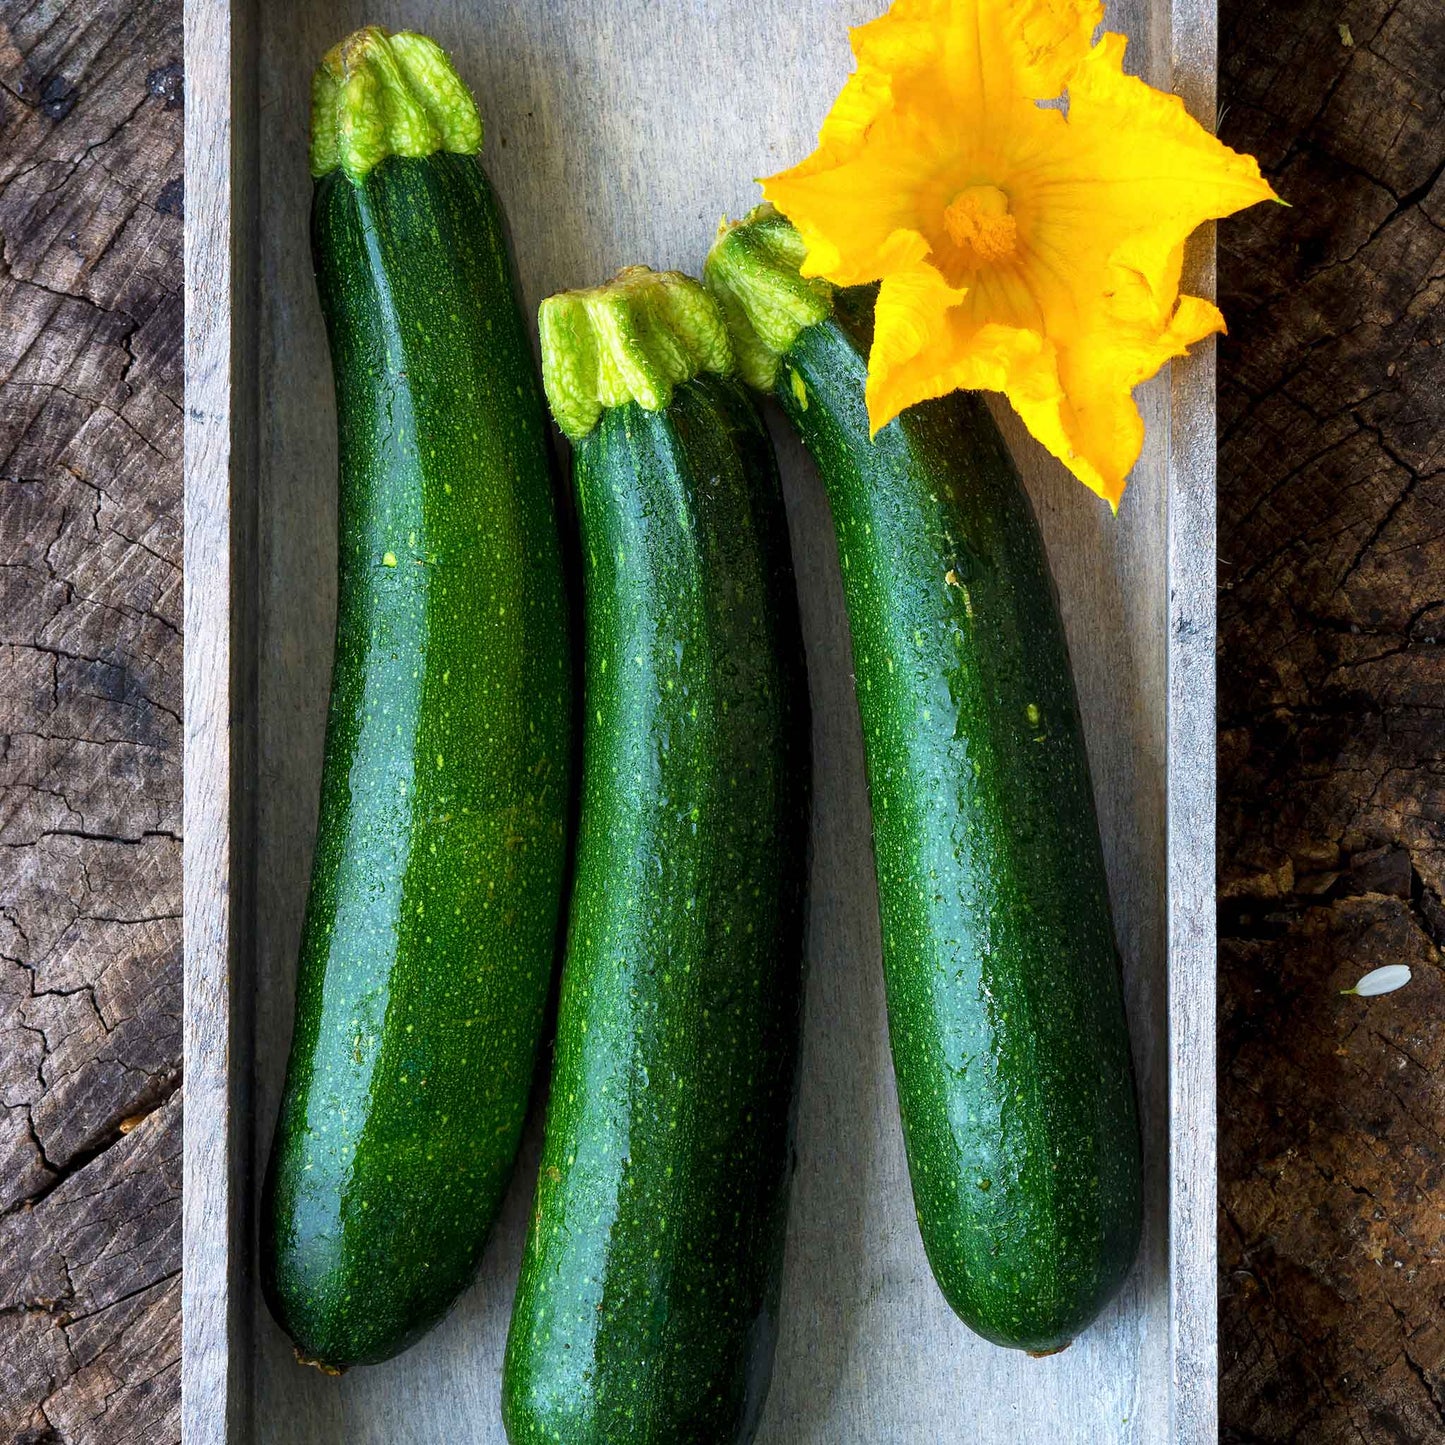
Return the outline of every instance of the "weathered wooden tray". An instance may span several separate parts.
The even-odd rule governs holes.
[[[187,123],[184,1430],[188,1445],[500,1442],[499,1362],[537,1154],[537,1117],[479,1280],[437,1332],[400,1359],[335,1380],[298,1367],[254,1291],[253,1196],[272,1129],[291,1020],[292,978],[315,821],[335,592],[335,432],[330,373],[309,263],[306,146],[310,68],[328,45],[364,21],[429,31],[453,52],[486,118],[484,161],[508,209],[528,307],[557,288],[594,283],[629,261],[697,270],[720,212],[740,213],[757,199],[751,180],[804,154],[850,63],[844,26],[875,14],[880,0],[418,0],[362,6],[325,0],[187,0]],[[793,443],[780,439],[814,693],[817,808],[804,1076],[779,1349],[762,1441],[884,1445],[973,1440],[1201,1445],[1216,1440],[1213,864],[1214,425],[1212,356],[1204,349],[1144,390],[1150,439],[1118,520],[1011,427],[1053,556],[1081,693],[1127,978],[1146,1129],[1148,1222],[1141,1258],[1118,1303],[1064,1354],[1041,1362],[982,1343],[951,1315],[929,1276],[914,1222],[887,1051],[868,815],[835,548],[820,484]],[[1131,33],[1133,67],[1211,118],[1214,76],[1214,0],[1123,0],[1108,22]],[[1201,244],[1191,285],[1208,289],[1213,268]]]

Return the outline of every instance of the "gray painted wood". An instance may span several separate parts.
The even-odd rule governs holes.
[[[252,859],[254,632],[257,409],[253,384],[259,359],[255,323],[255,85],[255,17],[250,8],[209,0],[184,7],[185,67],[189,85],[185,118],[185,286],[183,926],[183,1044],[182,1433],[188,1442],[250,1439],[252,1294],[246,1260],[250,1241],[252,909],[249,888]]]
[[[1216,1127],[1216,875],[1215,858],[1216,618],[1215,355],[1212,341],[1173,367],[1171,401],[1173,420],[1168,474],[1167,759],[1167,902],[1169,1082],[1172,1145],[1170,1214],[1171,1440],[1179,1445],[1213,1445],[1218,1438]],[[1173,60],[1176,88],[1194,116],[1212,128],[1215,118],[1216,0],[1174,0]],[[1215,296],[1213,228],[1195,238],[1186,256],[1185,282],[1196,294]]]
[[[274,1119],[291,1018],[292,980],[314,828],[335,600],[335,437],[329,367],[308,261],[307,93],[312,63],[329,44],[363,21],[428,30],[452,51],[487,121],[484,159],[508,210],[528,307],[557,288],[593,283],[629,261],[697,270],[719,213],[741,214],[757,197],[750,179],[804,155],[849,65],[844,25],[875,13],[869,0],[614,4],[601,0],[261,4],[254,51],[223,0],[190,0],[188,7],[187,893],[186,1438],[193,1445],[500,1440],[499,1363],[537,1152],[536,1118],[479,1280],[441,1327],[401,1359],[332,1380],[294,1365],[286,1342],[248,1288],[254,1273],[239,1177],[254,1189]],[[982,1343],[952,1316],[930,1279],[914,1223],[888,1060],[861,745],[835,551],[821,486],[794,442],[779,432],[814,694],[817,803],[804,1070],[777,1371],[760,1439],[772,1445],[1004,1438],[1012,1442],[1201,1442],[1214,1439],[1213,986],[1213,360],[1204,354],[1143,389],[1150,439],[1117,522],[999,412],[1029,480],[1059,583],[1084,713],[1125,966],[1145,1119],[1148,1222],[1139,1264],[1114,1307],[1063,1355],[1039,1362]],[[1211,0],[1127,0],[1108,19],[1134,36],[1133,66],[1207,115],[1214,85]],[[253,475],[258,529],[254,559],[244,541]],[[260,301],[247,301],[242,272],[255,255]],[[255,75],[257,105],[246,106],[234,76]],[[1201,248],[1195,284],[1211,280]]]

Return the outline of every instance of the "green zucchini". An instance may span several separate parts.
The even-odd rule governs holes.
[[[776,397],[819,467],[835,521],[865,744],[892,1052],[917,1217],[932,1271],[954,1311],[986,1339],[1040,1353],[1062,1349],[1114,1295],[1134,1258],[1141,1227],[1140,1135],[1119,964],[1085,749],[1061,620],[1036,521],[1016,470],[981,398],[958,393],[911,408],[870,439],[864,396],[873,293],[839,292],[799,276],[803,243],[782,216],[766,207],[719,237],[704,273],[726,316],[746,379]]]
[[[752,1438],[770,1377],[790,1166],[790,1130],[800,1018],[810,787],[809,708],[787,533],[771,445],[747,392],[733,380],[724,327],[697,281],[633,268],[604,288],[554,297],[542,307],[543,372],[555,416],[574,441],[574,481],[584,549],[585,688],[582,798],[576,868],[543,1156],[504,1366],[503,1415],[510,1442],[721,1444]]]
[[[424,37],[371,30],[350,37],[317,70],[313,119],[314,258],[335,373],[340,449],[338,617],[316,848],[300,953],[294,1036],[262,1208],[262,1281],[272,1312],[308,1361],[333,1369],[390,1357],[432,1325],[473,1277],[518,1148],[559,938],[570,795],[571,659],[556,504],[541,391],[515,291],[499,206],[477,159],[481,127],[474,104],[441,50]]]

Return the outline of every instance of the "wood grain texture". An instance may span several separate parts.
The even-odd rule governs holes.
[[[186,175],[192,198],[186,223],[185,654],[184,1053],[191,1127],[185,1131],[182,1434],[190,1442],[245,1435],[250,1420],[250,1156],[252,1151],[249,932],[253,846],[255,644],[256,226],[255,32],[249,7],[191,4],[185,10],[185,59],[192,90],[186,118]]]
[[[248,202],[236,135],[188,157],[197,186],[224,192],[191,204],[215,267],[232,262],[249,238],[260,260],[256,397],[221,386],[222,369],[245,360],[243,343],[210,341],[205,405],[190,408],[209,547],[236,578],[237,539],[222,540],[221,493],[243,475],[235,449],[247,415],[258,420],[256,759],[250,775],[214,699],[226,687],[245,721],[233,670],[188,693],[190,710],[210,699],[217,731],[202,742],[215,789],[245,773],[257,800],[255,903],[248,915],[222,897],[243,832],[209,815],[207,906],[219,923],[188,960],[188,1038],[232,1041],[231,1080],[246,1072],[253,1037],[259,1148],[270,1135],[290,1025],[294,960],[314,825],[335,589],[335,436],[329,371],[307,258],[306,97],[313,58],[363,19],[427,29],[453,50],[487,121],[486,161],[509,212],[528,307],[552,289],[596,281],[627,261],[698,268],[719,211],[742,212],[756,197],[750,176],[803,154],[849,65],[843,24],[875,10],[864,1],[616,7],[588,0],[545,6],[426,4],[260,6],[255,124],[261,209]],[[1208,433],[1208,362],[1176,395],[1199,420],[1170,477],[1172,397],[1167,379],[1144,390],[1150,444],[1118,525],[1009,422],[1054,558],[1077,670],[1126,965],[1145,1113],[1150,1223],[1139,1267],[1106,1318],[1059,1358],[1038,1362],[982,1344],[951,1316],[930,1280],[912,1217],[887,1049],[861,749],[834,545],[821,488],[790,438],[780,437],[814,691],[817,816],[808,1012],[799,1148],[777,1374],[763,1432],[767,1442],[932,1441],[955,1436],[961,1420],[1015,1442],[1195,1440],[1208,1433],[1213,1317],[1171,1332],[1170,1305],[1198,1301],[1208,1282],[1171,1296],[1168,1256],[1211,1261],[1205,1183],[1171,1227],[1165,810],[1208,772],[1197,756],[1171,780],[1167,564],[1170,532],[1207,537],[1208,500],[1188,496]],[[263,1309],[252,1317],[254,1428],[187,1406],[188,1439],[211,1441],[501,1439],[497,1397],[501,1347],[536,1157],[535,1118],[516,1181],[477,1285],[426,1343],[398,1360],[333,1381],[300,1369]],[[224,1243],[235,1218],[223,1161],[196,1151],[208,1196],[187,1201],[187,1259],[206,1271],[195,1327],[208,1332],[199,1367],[218,1388],[217,1349],[253,1262]],[[221,0],[193,4],[191,80],[225,99],[241,51]],[[1112,17],[1135,35],[1134,64],[1158,84],[1173,81],[1171,6],[1132,4]],[[206,1056],[212,1148],[244,1148],[243,1130],[224,1119],[222,1047]],[[1181,51],[1194,103],[1208,110],[1209,46]],[[1185,1002],[1194,1031],[1208,980],[1196,924],[1189,965],[1206,973]],[[216,633],[189,676],[228,646],[234,670],[246,643]],[[254,937],[235,955],[222,933],[254,918]],[[1196,571],[1175,607],[1210,606]],[[245,995],[255,999],[254,1033],[236,1027]],[[216,582],[204,616],[213,629],[226,591]],[[1174,1349],[1180,1348],[1180,1415],[1174,1419]],[[1195,1068],[1173,1082],[1195,1091],[1208,1076]],[[1194,24],[1210,12],[1179,0]]]
[[[1233,333],[1221,349],[1221,971],[1220,1014],[1222,1420],[1231,1442],[1420,1442],[1445,1440],[1445,1335],[1440,1324],[1445,1228],[1440,1202],[1445,1180],[1445,983],[1438,946],[1445,941],[1445,714],[1440,707],[1445,668],[1445,346],[1445,11],[1436,0],[1224,0],[1224,137],[1256,153],[1293,210],[1260,209],[1223,228],[1219,287]],[[1416,977],[1404,991],[1368,1002],[1338,995],[1370,967],[1409,963]]]
[[[43,1442],[158,1442],[177,1439],[179,1387],[180,913],[181,89],[178,3],[0,5],[0,1438]]]
[[[1217,1437],[1217,1339],[1215,989],[1215,751],[1216,493],[1215,362],[1213,346],[1206,342],[1171,367],[1172,430],[1168,477],[1166,659],[1167,754],[1166,810],[1169,1110],[1171,1143],[1169,1257],[1172,1388],[1169,1438],[1173,1445],[1213,1445]],[[1214,119],[1216,23],[1215,0],[1175,0],[1172,40],[1176,89],[1195,118],[1208,127]],[[1184,289],[1207,298],[1215,294],[1215,238],[1212,226],[1193,237],[1186,250]]]

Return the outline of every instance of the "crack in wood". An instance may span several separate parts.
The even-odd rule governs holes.
[[[0,1438],[38,1445],[111,1445],[123,1435],[164,1445],[179,1437],[180,817],[180,213],[155,204],[181,153],[180,7],[176,0],[65,0],[0,13],[0,307],[0,593],[0,1155],[0,1424]]]
[[[1445,703],[1437,682],[1442,654],[1429,622],[1445,597],[1445,488],[1438,443],[1445,430],[1440,279],[1445,260],[1439,208],[1445,168],[1438,76],[1445,68],[1445,11],[1431,0],[1283,0],[1269,7],[1223,0],[1221,94],[1230,104],[1224,139],[1257,155],[1296,208],[1286,215],[1257,210],[1222,228],[1220,299],[1233,333],[1220,346],[1220,1069],[1221,1439],[1247,1445],[1441,1439],[1445,1332],[1433,1325],[1445,1261],[1445,1223],[1435,1202],[1445,1184],[1445,978],[1440,949],[1445,940]],[[1415,977],[1400,993],[1365,1001],[1338,994],[1369,968],[1407,962]],[[1340,22],[1350,24],[1354,48],[1336,42]]]

